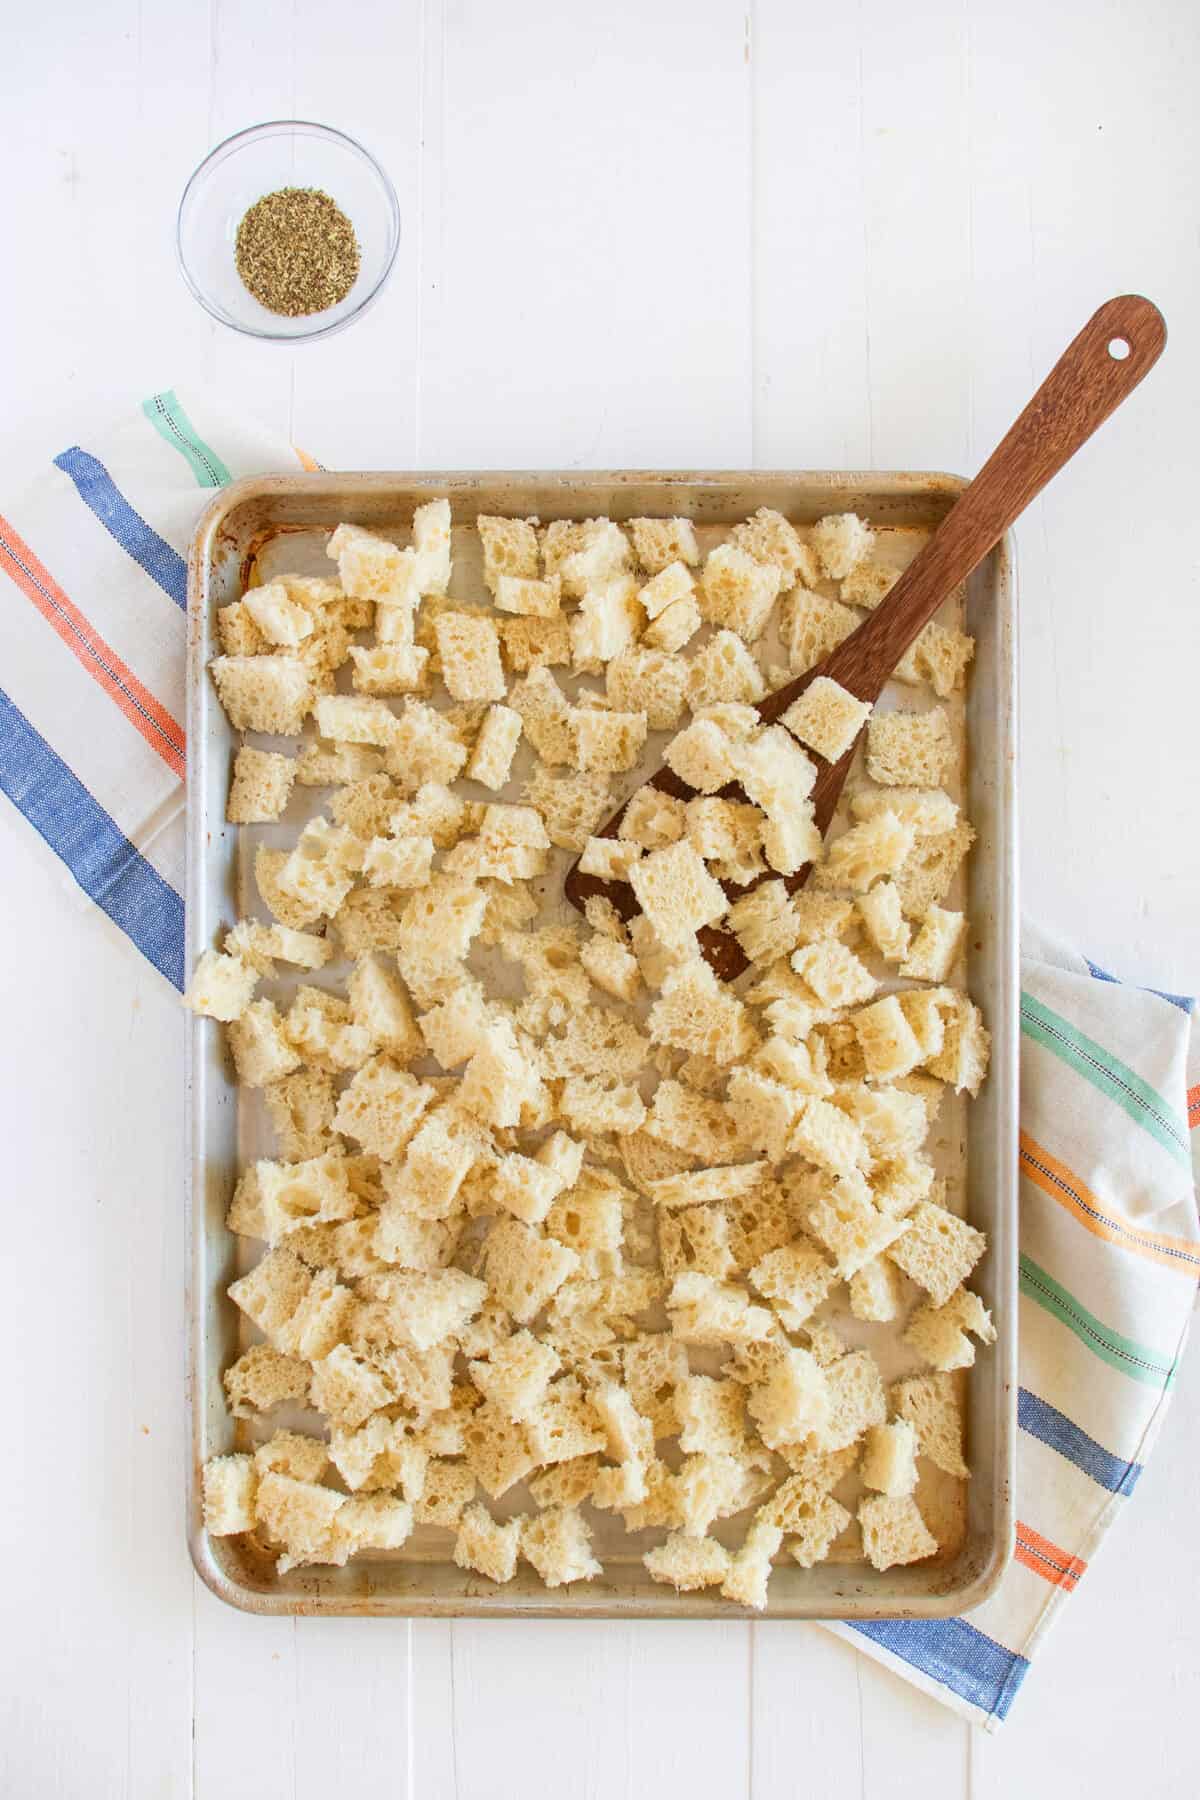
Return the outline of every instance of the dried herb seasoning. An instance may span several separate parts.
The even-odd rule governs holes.
[[[327,193],[315,188],[284,188],[263,196],[243,215],[236,234],[235,259],[238,273],[249,292],[271,312],[291,318],[327,310],[345,298],[353,286],[360,268],[360,251],[352,223]]]

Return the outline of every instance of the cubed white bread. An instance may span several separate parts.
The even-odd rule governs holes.
[[[638,590],[638,599],[648,619],[653,621],[671,606],[695,597],[695,583],[687,565],[677,560],[665,566]]]
[[[465,770],[465,775],[494,791],[499,791],[509,779],[513,760],[522,731],[522,720],[518,713],[506,705],[492,704],[486,713]]]
[[[856,1013],[853,1021],[869,1077],[881,1081],[890,1081],[911,1073],[922,1061],[921,1048],[895,995],[889,995]]]
[[[642,978],[637,958],[625,945],[607,936],[596,935],[581,948],[580,961],[592,981],[600,988],[614,998],[629,1004],[635,1002],[642,986]]]
[[[571,659],[571,641],[568,618],[560,615],[547,619],[526,616],[500,617],[496,622],[508,666],[516,673],[526,673],[534,667],[569,664]]]
[[[903,866],[913,847],[915,834],[891,812],[884,811],[853,826],[828,844],[819,877],[822,886],[848,888],[857,893],[864,893],[879,879],[896,875]]]
[[[472,1380],[482,1395],[514,1422],[526,1422],[542,1404],[551,1380],[561,1367],[560,1358],[550,1346],[542,1343],[525,1329],[514,1333],[495,1347],[486,1360],[473,1361],[469,1366]]]
[[[918,636],[895,671],[895,678],[917,685],[927,680],[939,698],[947,698],[964,685],[967,668],[974,656],[975,640],[961,631],[931,622]]]
[[[203,1472],[203,1504],[205,1529],[213,1536],[226,1536],[253,1530],[256,1522],[255,1505],[258,1483],[258,1474],[254,1458],[247,1454],[233,1454],[211,1458],[205,1465]]]
[[[771,1337],[777,1328],[770,1310],[753,1305],[745,1289],[731,1283],[720,1283],[698,1271],[687,1271],[675,1276],[667,1303],[672,1334],[682,1342],[701,1347],[760,1341]]]
[[[871,704],[856,697],[835,681],[819,675],[783,715],[783,722],[801,742],[831,763],[837,761],[848,752],[871,713]]]
[[[641,1560],[653,1580],[672,1586],[679,1592],[694,1591],[723,1583],[729,1575],[732,1561],[729,1553],[721,1543],[706,1536],[692,1536],[676,1532],[669,1535],[664,1543],[646,1553]]]
[[[958,993],[953,996],[952,1009],[946,1013],[943,1046],[937,1055],[927,1059],[926,1066],[931,1074],[953,1086],[958,1091],[966,1091],[976,1097],[986,1074],[989,1059],[990,1035],[984,1025],[978,1007],[964,994]]]
[[[764,697],[766,686],[762,673],[742,638],[734,630],[719,628],[691,658],[688,667],[688,700],[694,712],[721,701],[754,706]]]
[[[901,1300],[901,1284],[897,1268],[881,1255],[862,1265],[851,1278],[849,1285],[850,1308],[854,1317],[867,1322],[887,1323],[892,1321],[899,1315]]]
[[[322,737],[351,744],[389,746],[396,737],[397,717],[382,699],[343,695],[323,695],[316,701],[315,712],[317,728]]]
[[[355,691],[368,696],[392,696],[424,691],[427,684],[429,651],[413,644],[384,642],[371,646],[350,646],[349,655],[354,665],[352,677]]]
[[[946,712],[938,705],[925,713],[902,712],[874,713],[868,725],[867,772],[872,780],[883,786],[921,787],[941,787],[949,777],[955,762],[955,751]]]
[[[721,1586],[721,1596],[743,1606],[761,1612],[766,1606],[773,1558],[781,1546],[783,1535],[782,1528],[760,1519],[751,1524],[741,1546],[734,1554],[730,1568]]]
[[[710,1058],[723,1066],[749,1055],[756,1042],[752,1020],[742,1000],[718,980],[710,966],[699,957],[691,956],[666,971],[661,980],[659,996],[651,1010],[647,1024],[653,1041]]]
[[[824,939],[815,943],[802,946],[793,953],[790,961],[792,969],[806,982],[819,1001],[830,1008],[856,1005],[871,999],[879,985],[865,964],[845,945],[835,939]]]
[[[452,569],[451,554],[451,511],[448,499],[438,498],[417,507],[414,513],[412,531],[412,545],[416,555],[417,569],[416,579],[421,595],[442,595],[446,593]]]
[[[452,1556],[457,1566],[478,1573],[497,1585],[511,1581],[516,1572],[523,1522],[522,1515],[503,1523],[496,1521],[479,1502],[466,1505],[461,1514]]]
[[[236,753],[226,815],[229,823],[261,823],[276,820],[286,807],[296,775],[296,760],[290,757],[243,746]]]
[[[609,663],[606,670],[606,692],[610,705],[617,711],[644,714],[649,728],[654,730],[673,729],[678,725],[686,703],[687,665],[683,659],[652,648],[633,647],[623,652]]]
[[[800,1329],[829,1295],[840,1278],[838,1270],[811,1240],[799,1236],[789,1244],[766,1254],[751,1268],[749,1277],[754,1286],[770,1301],[785,1328],[790,1331]]]
[[[848,1280],[863,1266],[894,1246],[908,1230],[907,1221],[881,1213],[873,1203],[871,1191],[860,1174],[856,1171],[840,1176],[831,1187],[810,1209],[808,1220],[810,1230],[833,1258],[842,1277]]]
[[[574,1582],[593,1579],[603,1573],[603,1566],[592,1553],[590,1529],[579,1512],[571,1507],[552,1507],[526,1520],[521,1530],[521,1553],[533,1566],[547,1587],[554,1588]]]
[[[466,702],[496,702],[505,699],[507,685],[500,657],[499,639],[494,624],[486,616],[448,609],[436,615],[433,626],[444,682],[453,699]]]
[[[578,1268],[580,1259],[577,1253],[516,1219],[503,1218],[493,1224],[483,1245],[482,1263],[490,1292],[520,1325],[528,1325],[573,1271]]]
[[[943,1372],[974,1366],[975,1349],[968,1334],[973,1333],[982,1343],[990,1344],[996,1341],[996,1331],[989,1312],[977,1295],[964,1287],[958,1287],[943,1305],[928,1304],[915,1310],[904,1335],[906,1343],[933,1369]]]
[[[693,593],[667,607],[645,628],[640,641],[644,647],[661,652],[674,653],[682,649],[700,628],[702,621],[698,603]]]
[[[541,813],[551,842],[561,848],[580,851],[611,809],[609,776],[602,773],[582,773],[556,774],[547,768],[538,768],[524,790],[525,798]]]
[[[746,1408],[757,1425],[759,1436],[768,1448],[799,1442],[826,1425],[830,1407],[828,1378],[811,1354],[803,1349],[790,1348],[781,1352],[764,1381],[751,1387]]]
[[[868,938],[875,949],[886,961],[899,962],[907,953],[911,936],[910,927],[903,917],[899,891],[892,879],[879,879],[867,892],[859,895],[856,902],[858,913]]]
[[[327,555],[337,562],[340,582],[347,595],[376,602],[414,605],[419,597],[415,554],[410,550],[402,550],[388,540],[350,524],[342,524],[332,534],[327,545]]]
[[[797,676],[808,672],[856,630],[862,616],[838,601],[810,591],[804,587],[797,587],[783,598],[780,607],[780,630],[791,674]]]
[[[660,938],[668,945],[685,945],[703,925],[713,923],[725,913],[727,902],[722,888],[708,873],[702,860],[687,842],[681,842],[650,852],[631,867],[629,877],[639,905]]]
[[[414,836],[401,838],[375,837],[367,844],[363,858],[363,872],[369,884],[376,887],[385,886],[406,889],[418,888],[427,884],[430,877],[434,845],[431,838]]]
[[[571,735],[572,761],[580,771],[607,772],[624,772],[634,767],[644,745],[647,731],[646,713],[609,711],[594,707],[572,708],[568,716],[568,728]]]
[[[819,572],[813,550],[802,541],[794,527],[778,511],[762,506],[748,519],[734,528],[729,541],[759,562],[780,569],[782,587],[790,587],[798,580],[809,586],[815,585]]]
[[[809,541],[818,558],[823,574],[833,580],[844,581],[864,560],[874,547],[875,534],[865,522],[852,512],[824,516],[810,530]]]
[[[222,656],[214,659],[209,666],[222,705],[234,729],[298,737],[313,702],[313,684],[309,670],[301,660],[284,654],[247,656]]]
[[[963,1421],[953,1375],[934,1374],[903,1379],[890,1390],[891,1405],[897,1416],[908,1421],[915,1428],[918,1451],[946,1473],[959,1479],[968,1479],[970,1474],[963,1452]]]
[[[782,571],[775,565],[759,562],[734,543],[726,543],[715,548],[706,559],[700,584],[700,605],[702,614],[709,623],[735,631],[748,643],[762,635],[782,583]]]
[[[296,781],[303,786],[331,786],[357,781],[381,772],[383,759],[380,752],[373,748],[318,738],[302,748],[296,766]]]
[[[201,954],[184,998],[184,1004],[195,1013],[226,1023],[240,1018],[249,1006],[259,979],[258,971],[239,957],[209,950]]]
[[[543,580],[501,574],[496,581],[494,590],[496,606],[502,612],[519,617],[538,619],[555,619],[561,614],[561,582],[558,576]]]
[[[533,580],[539,572],[539,547],[534,521],[480,514],[475,521],[483,547],[485,583],[494,594],[502,577]]]
[[[691,566],[698,564],[700,555],[692,522],[685,517],[668,518],[636,518],[628,521],[628,528],[639,564],[649,575],[656,575],[675,561]]]
[[[959,952],[967,925],[963,913],[945,910],[935,905],[928,908],[922,920],[920,929],[900,969],[900,973],[908,978],[938,983],[946,981]]]
[[[861,1501],[858,1508],[858,1519],[861,1527],[865,1553],[874,1568],[883,1572],[891,1567],[921,1561],[936,1554],[938,1545],[911,1496],[894,1498],[879,1493]]]
[[[865,1434],[859,1472],[865,1486],[893,1498],[899,1498],[913,1493],[917,1484],[916,1452],[917,1442],[915,1430],[909,1422],[903,1419],[870,1427]]]
[[[909,1230],[887,1250],[889,1255],[909,1277],[929,1293],[935,1306],[944,1306],[954,1292],[967,1278],[983,1254],[987,1243],[986,1236],[941,1206],[925,1201],[915,1207],[909,1219]]]

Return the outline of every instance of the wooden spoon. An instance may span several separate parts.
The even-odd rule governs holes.
[[[906,650],[956,587],[970,575],[1016,518],[1147,374],[1166,344],[1166,324],[1156,306],[1138,295],[1113,297],[1100,307],[1072,342],[1005,437],[884,600],[851,635],[814,668],[766,697],[756,708],[764,723],[774,722],[818,675],[828,677],[862,700],[874,703]],[[631,886],[582,874],[576,861],[568,873],[564,892],[579,910],[591,895],[604,894],[626,920],[639,910]],[[857,747],[857,743],[834,765],[816,756],[819,772],[811,795],[818,829],[827,831]],[[722,979],[733,979],[749,965],[736,939],[729,933],[707,926],[698,935],[701,952]],[[687,801],[696,792],[664,766],[645,784]],[[809,865],[785,879],[790,892],[803,885],[811,869]],[[615,835],[629,799],[604,827],[601,835]],[[731,901],[749,889],[725,883]],[[739,797],[739,788],[722,789],[723,797]]]

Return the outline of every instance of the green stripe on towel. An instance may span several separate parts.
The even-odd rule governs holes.
[[[1072,1295],[1027,1256],[1021,1255],[1019,1263],[1019,1283],[1021,1293],[1055,1317],[1098,1357],[1136,1381],[1160,1389],[1171,1388],[1174,1378],[1174,1363],[1162,1354],[1120,1334],[1095,1317]]]
[[[163,439],[184,457],[201,487],[218,489],[232,481],[231,473],[217,454],[196,432],[173,391],[169,390],[152,396],[142,403],[142,412]]]
[[[1106,1049],[1026,992],[1021,995],[1021,1033],[1041,1044],[1121,1108],[1168,1151],[1177,1160],[1190,1167],[1191,1161],[1186,1125],[1153,1088]]]

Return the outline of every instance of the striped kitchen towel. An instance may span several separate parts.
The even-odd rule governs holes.
[[[966,1619],[829,1626],[970,1719],[993,1728],[1005,1717],[1047,1626],[1088,1569],[1105,1531],[1133,1493],[1165,1411],[1190,1320],[1200,1265],[1192,1150],[1200,1129],[1200,1061],[1188,1001],[1127,985],[1026,925],[1022,945],[1020,1381],[1016,1556],[996,1595]],[[185,550],[207,492],[242,474],[313,462],[278,438],[216,418],[163,392],[105,441],[64,449],[24,496],[0,512],[0,585],[12,616],[0,678],[0,787],[84,892],[176,988],[183,988]]]

